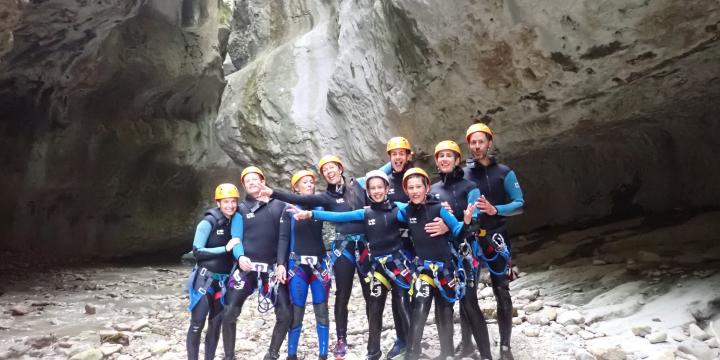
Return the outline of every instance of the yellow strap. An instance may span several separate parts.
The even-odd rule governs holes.
[[[482,237],[486,236],[487,233],[485,229],[480,229],[479,233],[478,234],[479,237]]]
[[[389,291],[391,288],[391,286],[389,282],[383,275],[378,272],[374,272],[373,275],[378,281],[380,281]]]
[[[430,276],[426,274],[420,274],[419,277],[419,279],[434,287],[435,287],[434,279]]]

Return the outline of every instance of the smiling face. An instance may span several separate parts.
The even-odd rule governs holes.
[[[455,166],[459,164],[460,158],[456,152],[449,150],[443,150],[438,152],[436,156],[436,165],[441,173],[451,173]]]
[[[342,167],[337,164],[338,163],[332,162],[328,162],[321,167],[321,172],[327,183],[331,185],[335,185],[339,184],[342,180]]]
[[[415,204],[420,204],[425,202],[427,193],[428,193],[429,189],[427,185],[426,180],[423,176],[417,175],[413,175],[407,179],[405,187],[406,194],[407,194],[411,202]]]
[[[488,161],[488,152],[493,143],[486,133],[478,131],[470,135],[468,139],[468,145],[470,149],[472,155],[475,160],[482,163]]]
[[[221,211],[226,218],[230,218],[236,213],[238,200],[237,198],[224,198],[216,201],[216,202]]]
[[[372,201],[377,203],[384,202],[387,196],[388,192],[388,186],[383,179],[376,177],[368,180],[367,187],[367,191],[369,196]]]
[[[308,175],[301,178],[296,184],[294,188],[295,192],[305,195],[309,195],[314,194],[315,190],[315,179],[311,176]]]
[[[243,177],[243,186],[247,194],[248,194],[255,198],[259,195],[261,188],[265,185],[265,181],[263,177],[256,173],[249,173]]]
[[[392,167],[395,172],[400,172],[404,169],[406,165],[411,159],[411,154],[409,150],[403,149],[393,149],[388,152],[389,159]]]

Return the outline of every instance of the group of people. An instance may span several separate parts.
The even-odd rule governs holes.
[[[318,170],[327,184],[326,192],[315,193],[317,177],[312,171],[301,170],[291,176],[290,192],[268,188],[263,170],[253,166],[244,169],[239,178],[247,196],[241,200],[238,188],[231,184],[220,184],[214,193],[217,207],[207,210],[197,228],[192,248],[197,261],[188,282],[191,317],[187,338],[188,359],[198,359],[201,333],[207,321],[204,358],[213,359],[221,334],[223,339],[225,359],[233,359],[237,319],[247,298],[256,291],[259,311],[274,310],[276,319],[265,359],[278,359],[281,345],[288,338],[288,360],[296,359],[308,292],[312,294],[320,359],[327,359],[329,348],[329,316],[328,301],[331,279],[335,279],[334,317],[336,333],[333,357],[343,359],[347,353],[348,304],[356,274],[365,300],[368,323],[367,359],[380,359],[382,322],[386,298],[390,294],[396,339],[386,358],[419,359],[424,326],[433,302],[441,354],[439,358],[471,356],[477,348],[482,359],[492,359],[487,323],[478,305],[477,289],[481,268],[488,268],[497,305],[501,359],[511,359],[512,303],[509,290],[510,247],[505,217],[522,213],[524,199],[515,172],[488,155],[493,143],[493,131],[484,123],[475,123],[467,129],[466,138],[472,157],[462,166],[462,152],[458,144],[449,140],[438,143],[434,152],[439,178],[434,184],[426,170],[412,166],[412,149],[404,137],[393,137],[387,144],[388,164],[357,179],[345,176],[343,162],[336,156],[325,156],[318,162]],[[453,343],[453,305],[460,303],[462,338],[456,349]],[[336,234],[328,252],[322,240],[323,222],[333,222]]]

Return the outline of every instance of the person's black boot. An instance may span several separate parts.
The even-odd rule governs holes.
[[[509,346],[501,345],[500,348],[500,360],[514,360],[514,356],[513,355],[510,347]]]

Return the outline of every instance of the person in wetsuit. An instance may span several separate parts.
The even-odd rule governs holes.
[[[231,240],[230,229],[231,218],[235,214],[239,197],[239,191],[235,185],[226,183],[218,185],[215,190],[215,199],[217,206],[206,211],[203,218],[197,226],[193,243],[193,254],[197,262],[188,281],[188,287],[190,303],[188,308],[191,312],[191,318],[186,340],[187,358],[191,360],[198,360],[201,334],[207,318],[209,326],[205,338],[205,359],[213,359],[219,339],[222,316],[222,297],[226,280],[231,271],[233,264],[233,259],[230,253],[238,240]]]
[[[319,360],[326,360],[328,355],[329,325],[328,298],[330,288],[329,263],[322,235],[323,222],[316,219],[308,220],[298,220],[292,217],[291,213],[286,211],[281,218],[279,248],[289,248],[288,264],[284,263],[284,258],[278,257],[278,264],[285,265],[288,271],[288,285],[293,311],[293,320],[288,335],[288,360],[296,360],[298,348],[302,327],[308,290],[312,293],[312,300],[316,321],[316,329],[318,338]],[[310,171],[302,170],[294,174],[291,179],[291,189],[298,194],[311,195],[315,193],[316,176]]]
[[[470,126],[466,132],[466,139],[474,159],[468,160],[464,171],[464,178],[473,181],[478,187],[482,195],[478,201],[477,207],[483,214],[480,219],[482,229],[478,238],[480,245],[480,251],[479,256],[485,258],[490,272],[493,291],[497,302],[497,315],[500,338],[500,359],[513,360],[510,341],[512,329],[512,302],[509,289],[509,277],[505,274],[509,267],[511,242],[507,234],[506,217],[521,214],[524,204],[523,194],[514,171],[509,167],[496,161],[494,157],[489,156],[489,151],[493,144],[493,132],[485,123],[477,123]]]
[[[387,142],[386,149],[392,170],[388,176],[388,192],[387,197],[390,202],[400,202],[407,203],[409,199],[402,188],[402,178],[406,170],[412,166],[412,153],[410,141],[403,137],[393,137]],[[391,296],[391,305],[396,335],[395,341],[392,347],[387,353],[386,358],[393,359],[404,353],[406,349],[407,329],[403,327],[402,315],[399,311],[397,304]],[[406,224],[400,223],[401,238],[403,243],[403,251],[406,257],[410,259],[414,258],[414,252]]]
[[[287,205],[281,201],[260,196],[260,192],[265,183],[265,176],[259,168],[252,166],[244,169],[241,174],[240,180],[247,194],[245,199],[239,203],[237,213],[232,217],[231,236],[240,241],[233,248],[233,255],[239,266],[232,274],[228,282],[222,332],[226,359],[233,359],[237,318],[247,297],[258,290],[258,309],[266,312],[273,306],[276,318],[269,347],[264,360],[279,359],[279,350],[292,322],[292,313],[287,286],[285,282],[286,272],[285,266],[288,249],[279,246],[279,238],[280,220]],[[273,272],[273,264],[279,263]]]
[[[434,153],[437,168],[441,179],[431,185],[431,193],[435,194],[445,207],[449,211],[461,222],[463,215],[463,211],[469,206],[475,204],[480,195],[477,185],[473,182],[463,178],[464,174],[463,169],[459,166],[462,159],[460,147],[455,141],[448,140],[437,143]],[[459,348],[456,352],[456,357],[469,357],[473,352],[471,334],[475,338],[478,348],[483,359],[492,359],[487,325],[484,316],[480,309],[477,298],[478,272],[477,261],[472,253],[474,237],[469,235],[459,250],[461,256],[465,259],[463,263],[466,276],[466,290],[465,295],[460,301],[460,307],[462,338]]]
[[[421,341],[425,323],[433,300],[436,308],[436,323],[441,350],[440,359],[453,355],[453,303],[462,296],[464,284],[461,268],[457,266],[453,254],[454,240],[464,238],[468,225],[472,220],[474,205],[469,205],[463,212],[463,222],[459,223],[453,215],[448,212],[430,191],[430,179],[426,172],[419,168],[412,168],[406,171],[403,180],[403,187],[410,199],[410,203],[401,213],[407,222],[416,254],[415,262],[416,272],[414,283],[410,290],[412,298],[412,310],[408,350],[405,359],[418,359],[421,353]],[[431,237],[421,230],[424,224],[440,216],[452,231],[452,236],[438,237]]]
[[[379,360],[382,354],[380,347],[383,314],[387,293],[391,292],[392,301],[399,305],[401,326],[405,329],[409,329],[410,317],[410,304],[407,290],[411,284],[412,276],[411,259],[408,259],[403,251],[403,245],[400,235],[401,222],[398,213],[407,204],[390,202],[387,197],[389,185],[387,174],[377,169],[366,174],[366,188],[371,206],[349,212],[307,211],[294,210],[296,218],[310,218],[339,223],[353,221],[363,221],[364,227],[369,249],[369,261],[364,264],[362,271],[366,277],[360,284],[369,295],[366,303],[369,331],[366,360]],[[407,338],[401,338],[402,343],[407,343]]]

